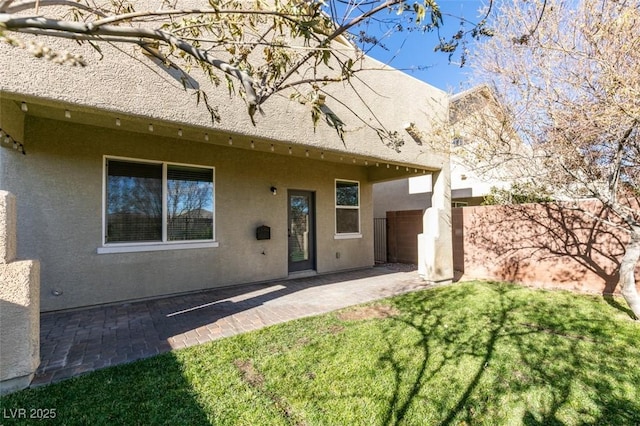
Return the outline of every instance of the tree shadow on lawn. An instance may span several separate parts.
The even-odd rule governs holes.
[[[640,406],[636,400],[640,376],[634,363],[640,355],[634,344],[639,333],[615,334],[622,328],[636,325],[607,318],[606,304],[588,304],[586,309],[579,298],[564,292],[554,292],[552,297],[538,296],[527,289],[502,283],[465,283],[409,294],[389,300],[394,315],[375,320],[381,337],[380,342],[364,341],[375,365],[368,365],[357,374],[369,374],[354,387],[348,383],[336,382],[335,359],[357,355],[342,352],[341,328],[331,335],[314,337],[331,348],[328,355],[317,356],[307,340],[298,342],[311,359],[293,357],[291,366],[279,354],[291,349],[291,336],[305,338],[310,324],[336,327],[318,319],[303,320],[280,336],[276,346],[281,349],[273,353],[256,338],[241,336],[232,342],[233,353],[222,357],[204,346],[177,353],[169,353],[124,366],[107,369],[48,387],[27,390],[2,399],[3,409],[30,408],[57,408],[57,424],[188,424],[235,423],[259,424],[259,417],[287,422],[277,408],[279,400],[283,407],[304,395],[309,399],[304,405],[292,404],[296,419],[313,424],[327,424],[334,406],[358,409],[363,407],[348,404],[370,402],[367,409],[376,410],[364,423],[385,425],[514,424],[640,424]],[[241,399],[242,385],[224,382],[230,375],[220,369],[233,370],[232,376],[240,376],[233,362],[240,356],[254,357],[258,347],[262,357],[311,388],[316,381],[304,371],[326,375],[334,384],[315,393],[305,393],[300,389],[290,389],[289,382],[268,383],[272,370],[259,371],[261,363],[254,366],[264,377],[265,387],[274,398],[248,399],[249,405],[240,407],[232,402]],[[358,328],[345,324],[344,335],[359,334]],[[311,421],[307,405],[315,406],[317,423]],[[364,389],[368,382],[374,390]],[[247,349],[242,342],[252,342]]]
[[[569,203],[552,202],[537,204],[521,204],[502,206],[490,206],[477,210],[472,210],[465,215],[465,249],[464,270],[468,275],[473,276],[476,269],[485,271],[480,274],[498,279],[538,286],[551,287],[602,293],[608,303],[633,317],[632,312],[608,297],[615,292],[619,279],[620,260],[625,252],[625,245],[628,238],[624,231],[607,224],[621,222],[604,205],[594,202]]]
[[[388,349],[379,360],[393,369],[395,384],[382,425],[417,424],[416,414],[424,411],[421,406],[437,407],[438,415],[427,424],[495,424],[519,422],[530,425],[578,423],[637,424],[640,420],[640,405],[619,393],[626,387],[638,388],[640,379],[633,366],[623,363],[630,358],[624,345],[613,344],[614,326],[604,319],[580,312],[572,303],[571,296],[560,292],[561,303],[550,304],[526,300],[515,286],[496,283],[483,284],[491,293],[492,302],[475,305],[474,300],[478,295],[472,286],[442,288],[437,299],[431,299],[429,292],[423,292],[396,300],[396,306],[404,313],[393,321],[420,334],[420,338],[415,347],[420,360],[413,368],[412,379],[407,379],[407,367],[397,356],[392,331],[387,338]],[[444,381],[446,389],[433,390]]]
[[[622,312],[629,316],[631,319],[635,318],[635,315],[631,309],[626,305],[621,304],[617,298],[610,294],[605,294],[603,297],[606,302],[612,307],[617,310]]]

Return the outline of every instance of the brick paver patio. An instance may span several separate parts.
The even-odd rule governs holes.
[[[428,287],[414,271],[392,266],[385,266],[361,270],[260,284],[245,285],[145,301],[126,303],[66,312],[41,314],[41,364],[31,385],[36,386],[55,382],[97,369],[135,361],[175,349],[179,349],[298,318],[320,314],[346,307]]]

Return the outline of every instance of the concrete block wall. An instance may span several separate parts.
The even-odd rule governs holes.
[[[487,279],[512,281],[536,287],[565,289],[593,293],[607,294],[618,293],[619,263],[625,251],[624,246],[629,237],[622,231],[596,219],[599,215],[610,220],[605,209],[597,202],[585,201],[577,205],[548,203],[505,206],[488,206],[468,207],[453,209],[452,224],[454,264],[456,271],[462,272],[465,279]],[[640,283],[640,268],[636,267],[636,280]]]
[[[40,290],[40,269],[38,261],[30,260],[16,261],[17,237],[16,232],[17,216],[15,196],[5,191],[0,191],[0,395],[28,387],[40,362],[39,346],[40,318],[39,294]]]

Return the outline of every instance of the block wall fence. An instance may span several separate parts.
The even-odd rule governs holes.
[[[604,223],[597,218],[615,220],[599,202],[586,201],[578,203],[553,203],[500,206],[485,206],[456,208],[452,210],[453,255],[454,269],[466,279],[483,279],[512,281],[535,287],[564,289],[591,293],[610,294],[618,293],[619,265],[628,236],[622,229]],[[636,267],[636,280],[640,283],[640,268]]]

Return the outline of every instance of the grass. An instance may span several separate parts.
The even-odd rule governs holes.
[[[10,409],[55,408],[55,424],[128,425],[167,424],[268,425],[443,425],[453,424],[566,425],[591,424],[640,425],[640,327],[615,300],[604,301],[601,297],[532,290],[502,283],[473,282],[457,284],[387,299],[373,304],[297,321],[171,353],[127,365],[106,369],[50,386],[18,392],[0,400],[5,418]],[[4,418],[0,424],[21,423]]]

